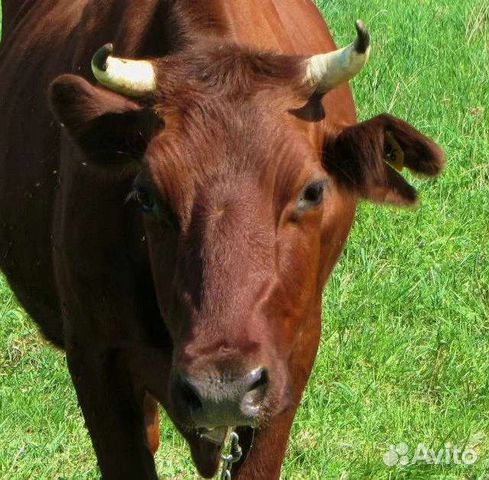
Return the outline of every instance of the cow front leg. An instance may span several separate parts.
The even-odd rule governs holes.
[[[143,405],[147,442],[153,456],[155,455],[159,447],[160,441],[160,431],[158,403],[154,397],[147,392],[144,397]]]
[[[250,451],[248,455],[241,465],[237,464],[232,473],[232,478],[238,480],[279,480],[280,474],[286,451],[289,434],[295,413],[296,407],[276,417],[266,428],[255,432]]]
[[[68,365],[77,395],[96,454],[103,480],[157,480],[153,456],[146,437],[146,427],[142,404],[138,403],[133,391],[130,378],[123,368],[118,354],[114,351],[77,348],[72,347],[67,350]]]

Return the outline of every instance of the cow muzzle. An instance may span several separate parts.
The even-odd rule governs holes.
[[[179,408],[186,411],[186,415],[197,430],[202,432],[212,440],[211,432],[217,429],[219,431],[228,426],[257,426],[261,416],[269,384],[269,373],[267,369],[262,367],[257,367],[241,375],[224,371],[219,374],[206,372],[197,376],[181,373],[177,374],[174,384],[176,399]]]

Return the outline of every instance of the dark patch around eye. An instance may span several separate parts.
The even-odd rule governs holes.
[[[153,196],[149,190],[142,186],[139,185],[134,187],[134,194],[135,198],[138,202],[144,212],[149,213],[153,213],[155,206],[155,201]]]
[[[324,188],[324,182],[315,182],[308,186],[304,192],[304,199],[311,203],[318,203],[322,200],[323,196]]]
[[[139,204],[143,212],[148,213],[155,213],[157,209],[156,197],[151,186],[148,181],[146,181],[142,175],[138,175],[134,180],[132,190],[131,197],[136,200]]]
[[[154,188],[149,181],[144,179],[142,176],[137,176],[133,183],[133,190],[128,198],[132,198],[137,201],[140,206],[140,209],[145,213],[152,215],[155,219],[172,228],[173,230],[178,231],[180,226],[178,217],[172,209],[167,201],[162,198],[155,192]]]
[[[299,201],[299,208],[304,209],[311,208],[316,206],[322,203],[324,195],[325,183],[322,179],[318,181],[315,181],[306,186],[303,192]]]

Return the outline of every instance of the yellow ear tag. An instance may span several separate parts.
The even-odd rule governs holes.
[[[385,161],[390,165],[400,172],[404,169],[404,153],[402,149],[397,141],[390,131],[385,132],[387,142],[390,148],[386,156]]]

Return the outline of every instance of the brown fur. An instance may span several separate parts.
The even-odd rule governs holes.
[[[159,442],[157,400],[189,443],[193,460],[202,476],[211,477],[217,471],[220,448],[198,435],[178,385],[183,374],[225,383],[223,379],[238,378],[258,366],[267,368],[268,380],[253,440],[250,425],[238,426],[245,456],[233,469],[234,479],[279,478],[290,428],[308,378],[319,342],[322,290],[345,244],[359,198],[402,205],[413,204],[416,191],[384,161],[388,150],[387,131],[404,150],[406,166],[414,172],[436,176],[444,161],[438,146],[404,122],[386,114],[356,125],[352,95],[345,84],[320,99],[302,85],[305,55],[331,50],[335,44],[313,3],[248,0],[233,4],[219,0],[125,2],[81,0],[37,1],[18,11],[13,0],[4,2],[7,34],[0,51],[0,186],[0,264],[20,300],[49,340],[66,351],[70,371],[104,479],[156,479],[153,456]],[[128,99],[93,84],[89,69],[90,56],[106,41],[114,41],[118,55],[152,57],[158,79],[157,93],[137,101]],[[327,181],[323,203],[313,208],[298,208],[305,186],[319,178]],[[157,205],[152,214],[142,214],[135,201],[134,182],[153,194]]]

